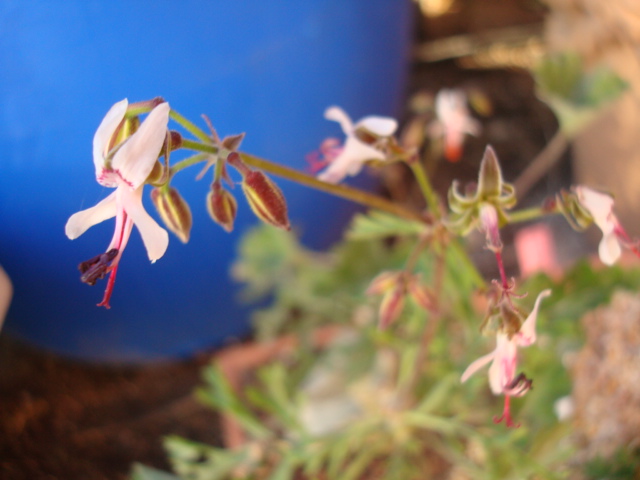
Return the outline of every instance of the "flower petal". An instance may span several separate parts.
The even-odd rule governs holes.
[[[523,323],[519,331],[515,337],[518,346],[527,347],[536,342],[536,325],[539,308],[542,299],[547,297],[552,294],[550,289],[543,290],[545,291],[540,292],[537,298],[533,309],[527,318]]]
[[[169,103],[164,102],[154,108],[133,135],[127,139],[114,156],[112,163],[112,167],[131,188],[135,189],[144,183],[152,169],[159,155],[166,136],[170,109]]]
[[[335,106],[331,106],[325,110],[324,115],[325,119],[335,121],[339,123],[343,131],[347,136],[352,135],[354,130],[354,126],[350,118],[342,108]]]
[[[615,218],[612,214],[614,200],[611,196],[594,190],[584,186],[578,186],[575,189],[580,204],[590,213],[593,218],[594,222],[602,231],[605,236],[612,232],[615,227]]]
[[[128,100],[125,98],[112,106],[103,119],[96,132],[93,139],[93,159],[96,171],[96,176],[99,177],[104,166],[104,161],[110,141],[115,131],[125,115],[128,105]]]
[[[359,173],[362,168],[364,160],[384,160],[385,157],[383,153],[353,137],[348,137],[341,152],[322,173],[318,175],[318,179],[331,183],[338,183],[343,180],[346,176],[353,176]]]
[[[120,186],[117,191],[125,211],[130,216],[140,233],[150,261],[154,262],[163,256],[168,246],[169,239],[168,234],[145,210],[142,204],[142,189],[141,187],[133,191],[124,186]]]
[[[498,334],[496,338],[497,342],[495,353],[495,358],[488,372],[490,388],[495,395],[499,395],[504,393],[505,386],[509,385],[514,380],[516,365],[517,347],[514,341],[509,339],[506,334]]]
[[[461,377],[461,381],[463,384],[467,380],[475,373],[494,359],[496,354],[496,349],[494,351],[479,358],[472,362],[463,373]]]
[[[599,245],[599,249],[598,249],[600,260],[605,264],[609,266],[613,265],[617,261],[621,255],[621,247],[616,234],[612,231],[611,233],[604,235]]]
[[[394,119],[389,117],[373,116],[369,116],[362,119],[356,123],[355,128],[357,129],[361,127],[376,135],[384,137],[393,135],[397,129],[398,125],[397,121]]]
[[[70,217],[65,226],[65,233],[69,239],[73,240],[83,234],[88,228],[116,215],[116,202],[115,191],[111,194],[94,206],[76,213]]]

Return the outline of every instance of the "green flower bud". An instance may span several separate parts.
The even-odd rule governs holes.
[[[237,203],[233,195],[223,188],[222,187],[219,182],[213,182],[212,189],[207,196],[207,208],[210,215],[214,222],[218,223],[226,232],[232,232],[237,210]]]
[[[184,243],[188,242],[192,225],[192,217],[189,206],[186,202],[180,195],[177,190],[172,187],[160,187],[152,190],[151,197],[153,203],[166,227],[171,231]]]

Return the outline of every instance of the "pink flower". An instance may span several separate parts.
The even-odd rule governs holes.
[[[491,391],[496,395],[505,395],[505,409],[503,415],[496,422],[505,419],[507,426],[513,426],[509,408],[509,396],[523,396],[531,387],[531,381],[522,374],[516,375],[517,359],[517,347],[527,347],[536,342],[536,323],[541,300],[551,294],[551,290],[544,290],[538,295],[533,309],[517,333],[511,336],[503,332],[498,332],[496,339],[496,347],[494,351],[481,357],[470,364],[461,376],[461,382],[464,382],[483,367],[491,362],[488,374]]]
[[[331,183],[337,183],[341,181],[347,176],[353,176],[359,173],[365,161],[370,160],[383,160],[387,157],[384,152],[376,148],[373,144],[377,139],[392,136],[397,128],[397,121],[389,117],[372,116],[366,117],[354,124],[348,115],[340,108],[332,106],[325,111],[325,118],[339,123],[347,138],[339,154],[333,147],[332,152],[333,158],[328,159],[330,164],[323,172],[318,175],[318,179]],[[363,133],[372,139],[372,143],[364,142],[358,133]]]
[[[116,218],[115,231],[106,252],[80,265],[81,280],[91,285],[109,273],[111,274],[103,300],[99,305],[108,308],[118,264],[129,238],[133,225],[139,230],[149,258],[153,262],[162,257],[168,247],[168,235],[145,210],[142,204],[142,193],[144,184],[160,154],[166,136],[170,108],[168,103],[162,103],[154,108],[136,131],[119,144],[115,144],[122,127],[129,102],[125,99],[113,105],[103,119],[94,136],[93,143],[93,157],[97,182],[106,187],[115,188],[114,192],[94,206],[76,213],[70,217],[65,227],[65,234],[72,240],[80,236],[90,227],[112,217]]]
[[[443,137],[444,143],[445,157],[452,162],[460,161],[464,139],[466,134],[477,136],[480,130],[480,126],[478,122],[470,116],[465,93],[459,89],[441,89],[436,96],[435,102],[436,120],[430,125],[430,132],[433,137]]]
[[[614,199],[609,195],[601,193],[584,186],[576,186],[575,191],[580,205],[589,212],[592,217],[594,222],[603,233],[603,237],[599,245],[599,256],[602,262],[608,265],[613,265],[621,255],[621,247],[619,241],[619,235],[626,236],[613,212]]]

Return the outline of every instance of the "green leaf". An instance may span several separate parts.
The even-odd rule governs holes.
[[[159,470],[137,463],[133,465],[133,467],[131,475],[130,480],[180,480],[180,478],[170,473]]]
[[[422,413],[431,413],[446,403],[447,399],[450,397],[451,391],[455,385],[459,385],[459,374],[456,372],[442,378],[438,381],[436,385],[427,392],[418,406],[416,410]]]
[[[580,56],[575,53],[565,52],[548,56],[536,67],[535,74],[540,96],[551,106],[559,120],[561,129],[569,137],[573,136],[598,115],[603,107],[620,96],[628,87],[627,83],[609,69],[603,66],[599,66],[590,70],[586,70]]]
[[[204,403],[222,411],[235,418],[250,435],[255,438],[263,438],[270,435],[269,429],[263,426],[261,421],[246,407],[233,390],[222,372],[218,367],[213,365],[206,368],[202,374],[208,386],[196,390],[196,397]]]
[[[364,240],[379,239],[394,236],[407,236],[418,235],[424,232],[427,227],[423,224],[417,221],[404,219],[388,213],[375,210],[373,210],[365,214],[357,214],[354,218],[352,223],[346,235],[349,240]]]

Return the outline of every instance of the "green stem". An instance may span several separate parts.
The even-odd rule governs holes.
[[[405,264],[404,271],[410,274],[414,270],[422,252],[432,241],[432,233],[421,237],[415,245],[412,250]]]
[[[417,212],[405,208],[379,196],[370,194],[361,190],[343,185],[324,182],[314,177],[290,168],[243,152],[240,157],[247,165],[300,184],[309,187],[373,208],[385,211],[410,220],[424,221],[423,217]],[[216,146],[186,139],[183,139],[183,148],[199,151],[208,154],[218,154],[218,147]],[[179,166],[181,169],[198,162],[191,157],[191,163]]]
[[[531,207],[533,208],[524,209],[508,213],[509,223],[514,223],[523,222],[540,218],[548,214],[553,213],[557,213],[554,211],[550,212],[546,210],[541,207]]]
[[[186,168],[199,163],[203,161],[207,160],[210,154],[206,153],[199,153],[194,155],[180,161],[176,163],[171,167],[170,172],[171,177],[176,173]]]
[[[186,130],[206,144],[211,144],[213,139],[208,135],[201,129],[193,123],[184,117],[176,111],[172,109],[170,112],[170,118],[180,125]]]
[[[423,221],[423,217],[417,212],[405,208],[388,200],[376,195],[370,194],[361,190],[339,184],[333,184],[321,181],[314,177],[290,168],[249,154],[241,154],[243,160],[247,165],[312,188],[373,208],[380,209],[407,219]]]
[[[432,186],[428,176],[422,164],[419,160],[414,160],[410,165],[423,195],[430,210],[437,219],[441,219],[441,214],[437,195]]]

